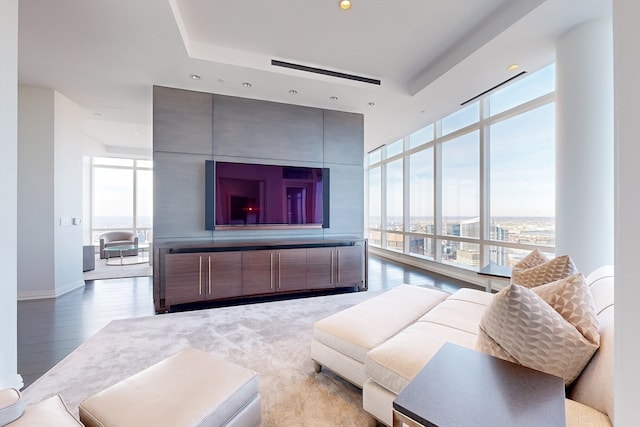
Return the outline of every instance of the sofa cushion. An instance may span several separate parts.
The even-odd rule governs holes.
[[[314,339],[364,364],[366,353],[417,320],[421,316],[446,298],[450,294],[435,289],[403,284],[347,309],[327,317],[315,323],[313,331]]]
[[[498,293],[487,309],[480,323],[480,328],[482,332],[479,336],[477,349],[492,355],[561,377],[569,384],[578,376],[598,347],[598,343],[591,341],[534,291],[518,285],[513,284]],[[581,286],[585,286],[584,281],[580,281]],[[570,282],[576,284],[575,280]]]
[[[590,407],[569,399],[565,399],[565,409],[566,427],[612,427],[612,424],[609,418],[604,414]]]
[[[454,329],[456,329],[477,335],[479,323],[486,309],[487,305],[477,303],[463,300],[453,299],[447,299],[439,304],[420,318],[418,322],[429,322],[442,325]]]
[[[573,262],[569,256],[566,255],[557,257],[542,264],[526,269],[513,269],[511,276],[510,283],[530,288],[555,281],[569,276],[578,272]]]
[[[56,395],[37,403],[26,407],[22,416],[13,422],[7,425],[7,427],[79,427],[83,426],[72,414],[65,404],[60,395]]]
[[[390,391],[397,395],[424,366],[445,342],[450,342],[473,349],[477,338],[476,334],[453,328],[442,324],[421,321],[413,324],[385,342],[368,352],[365,361],[365,371],[368,377]]]

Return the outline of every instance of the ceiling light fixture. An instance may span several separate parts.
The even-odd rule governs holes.
[[[297,90],[293,89],[289,90],[288,93],[292,95],[296,95],[298,92]]]
[[[517,64],[513,64],[509,66],[508,66],[507,70],[511,72],[515,71],[519,69],[519,65]]]
[[[244,82],[243,84],[242,82],[242,86],[246,88],[251,88],[252,86],[252,84],[248,82]]]
[[[97,112],[93,114],[95,115],[93,116],[97,117],[101,117],[102,114]]]
[[[350,9],[351,5],[351,1],[349,0],[340,0],[339,2],[339,6],[342,10],[346,10]]]
[[[225,83],[225,80],[221,78],[220,77],[217,81],[220,83]]]
[[[375,102],[368,102],[368,104],[366,105],[371,106],[375,106]]]
[[[335,96],[331,96],[329,99],[332,101],[337,101],[338,99],[339,98]]]
[[[200,76],[195,74],[191,74],[190,76],[192,80],[200,80],[201,78]]]

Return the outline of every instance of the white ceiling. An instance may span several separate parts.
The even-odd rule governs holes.
[[[342,11],[335,0],[19,0],[19,84],[55,89],[85,109],[84,130],[88,141],[106,147],[107,152],[137,155],[151,152],[152,130],[152,85],[159,85],[365,114],[365,145],[367,150],[395,140],[459,108],[460,103],[513,76],[506,68],[515,62],[530,73],[554,61],[554,45],[558,37],[578,24],[611,15],[611,0],[354,0],[351,10]],[[271,66],[273,59],[377,79],[382,83],[377,85]],[[197,81],[190,79],[192,73],[202,77]],[[243,87],[242,82],[251,82],[252,88]]]

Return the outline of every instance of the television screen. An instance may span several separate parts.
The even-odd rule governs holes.
[[[215,189],[214,198],[215,226],[254,226],[261,225],[326,226],[325,222],[325,182],[328,178],[328,169],[307,167],[220,162],[215,162]]]

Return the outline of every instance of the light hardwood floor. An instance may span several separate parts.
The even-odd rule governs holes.
[[[85,286],[54,299],[18,301],[18,372],[22,375],[26,387],[47,371],[112,320],[154,315],[151,277],[131,278],[86,281]],[[468,283],[370,255],[369,260],[369,290],[389,289],[402,283],[433,286],[449,291],[454,291],[462,287],[474,287]]]

